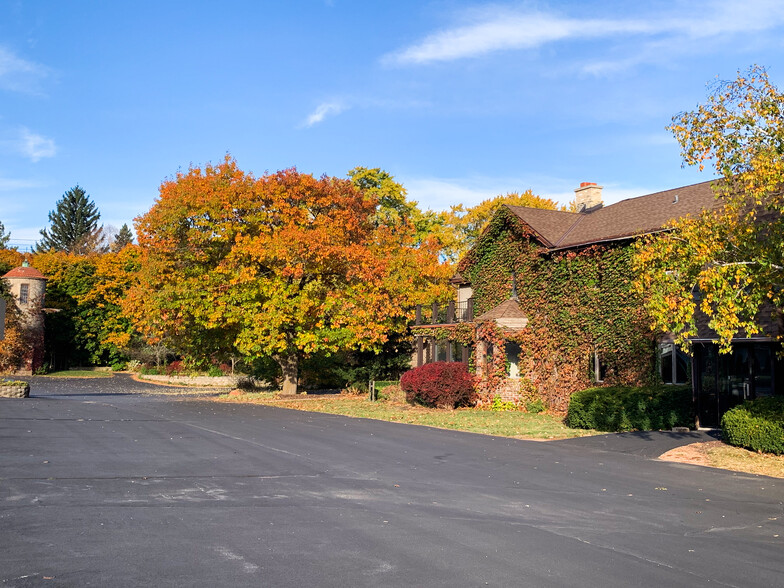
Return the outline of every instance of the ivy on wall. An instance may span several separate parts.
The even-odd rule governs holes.
[[[495,352],[487,373],[490,387],[503,376],[506,363],[503,340],[520,343],[519,365],[522,376],[532,382],[551,410],[564,411],[573,392],[595,385],[589,359],[596,349],[607,368],[603,385],[637,385],[653,380],[655,363],[655,341],[641,295],[632,288],[631,249],[628,242],[590,246],[577,250],[546,253],[532,240],[530,231],[509,209],[503,208],[495,216],[479,242],[461,262],[458,269],[472,284],[476,315],[484,313],[508,299],[512,292],[512,274],[514,270],[520,307],[530,320],[526,329],[513,332],[501,332],[495,325],[478,327],[474,336],[494,344]]]

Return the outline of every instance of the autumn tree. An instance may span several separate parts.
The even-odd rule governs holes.
[[[454,261],[462,257],[476,242],[479,236],[501,206],[506,205],[554,210],[558,208],[557,202],[536,195],[529,189],[522,193],[513,192],[487,199],[472,207],[467,207],[462,204],[452,206],[446,220],[445,227],[453,233],[448,250],[448,257]]]
[[[67,367],[71,365],[120,365],[125,362],[134,331],[129,318],[124,315],[120,302],[135,281],[138,270],[138,253],[132,246],[117,253],[108,253],[101,255],[78,255],[52,251],[32,256],[32,264],[47,277],[46,305],[58,311],[46,315],[46,333],[45,340],[47,360],[51,367]]]
[[[56,204],[55,210],[49,212],[50,228],[40,230],[42,238],[36,245],[36,251],[43,252],[52,250],[70,253],[84,254],[103,250],[102,241],[102,236],[98,223],[100,215],[95,204],[81,187],[77,185],[66,192]]]
[[[433,286],[433,278],[445,276],[432,248],[415,244],[410,223],[388,220],[380,209],[381,198],[371,190],[358,190],[351,181],[328,177],[317,178],[291,169],[257,178],[240,170],[229,156],[220,164],[191,169],[162,184],[157,202],[148,213],[136,220],[137,235],[142,254],[139,287],[134,289],[126,302],[141,328],[154,337],[167,338],[180,348],[207,353],[230,349],[250,358],[273,357],[281,368],[284,393],[296,393],[300,360],[314,353],[332,353],[348,349],[377,349],[386,341],[390,330],[405,328],[415,299]]]
[[[719,177],[714,186],[718,201],[716,208],[698,216],[680,219],[672,224],[671,231],[648,237],[639,243],[636,258],[639,290],[646,293],[648,309],[658,330],[675,333],[681,345],[696,334],[695,311],[699,309],[709,317],[709,326],[718,333],[721,350],[727,352],[734,337],[742,333],[749,336],[759,332],[759,313],[781,308],[784,303],[784,252],[781,247],[784,235],[784,97],[770,82],[764,69],[755,65],[746,72],[739,72],[737,80],[717,83],[707,101],[695,110],[678,114],[669,127],[680,143],[685,165],[712,166]]]

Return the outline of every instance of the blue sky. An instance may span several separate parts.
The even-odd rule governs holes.
[[[708,174],[681,168],[678,146],[664,128],[676,112],[691,109],[706,98],[709,81],[735,78],[737,71],[756,63],[767,67],[772,82],[784,89],[784,3],[779,0],[597,1],[474,2],[454,0],[122,1],[0,0],[0,217],[16,245],[33,245],[61,194],[78,183],[88,192],[102,213],[102,222],[117,227],[150,209],[161,181],[194,164],[219,161],[229,151],[242,169],[257,174],[295,166],[302,172],[343,176],[354,166],[381,167],[396,177],[423,208],[443,209],[460,202],[469,205],[496,194],[529,189],[566,203],[582,180],[600,183],[607,202],[710,179]]]

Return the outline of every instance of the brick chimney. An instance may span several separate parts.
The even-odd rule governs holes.
[[[579,188],[575,189],[575,201],[578,212],[582,212],[600,208],[603,204],[601,194],[603,187],[593,182],[582,182]]]

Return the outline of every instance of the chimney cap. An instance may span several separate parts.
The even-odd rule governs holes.
[[[596,186],[598,184],[595,182],[581,182],[580,185],[580,187]]]

